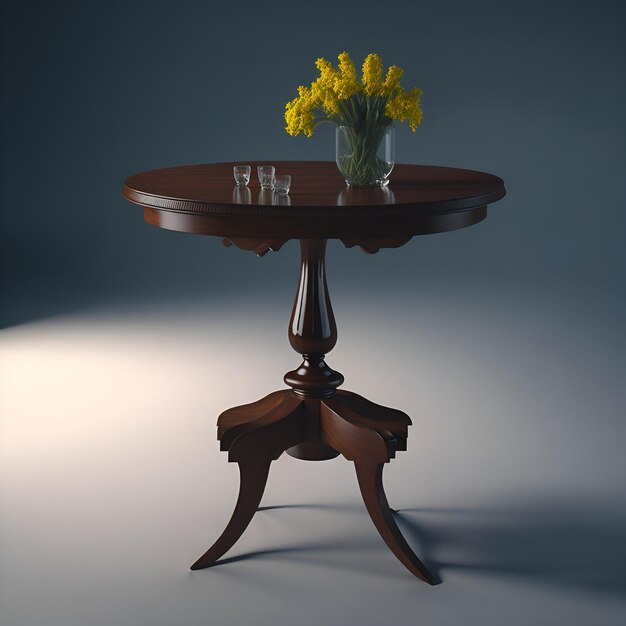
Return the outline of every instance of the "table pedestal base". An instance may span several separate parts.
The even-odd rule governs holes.
[[[229,461],[238,463],[240,471],[240,491],[233,515],[225,530],[212,547],[191,566],[193,570],[209,567],[231,548],[244,532],[258,508],[265,488],[271,462],[285,452],[300,459],[319,460],[332,458],[340,454],[354,463],[362,497],[374,524],[389,548],[411,573],[432,585],[437,581],[415,554],[402,535],[395,522],[384,492],[382,481],[383,465],[393,459],[397,450],[406,450],[407,430],[412,421],[405,413],[375,404],[356,394],[341,389],[326,397],[308,397],[291,390],[276,391],[256,402],[227,410],[218,418],[218,437],[222,451],[228,450]]]

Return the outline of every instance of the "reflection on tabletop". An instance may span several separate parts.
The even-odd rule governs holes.
[[[337,206],[351,206],[363,204],[376,205],[385,205],[394,204],[396,200],[394,193],[389,187],[369,186],[365,187],[346,187],[337,194]],[[288,194],[277,193],[271,189],[259,189],[256,193],[256,205],[291,206],[291,199]],[[236,185],[233,191],[233,204],[252,204],[252,191],[246,185]]]
[[[389,187],[369,186],[359,187],[347,186],[337,194],[337,206],[351,206],[363,204],[391,205],[395,203],[395,195]],[[259,189],[256,198],[256,205],[291,206],[291,200],[288,194],[277,193],[270,189]],[[234,204],[252,204],[252,192],[249,187],[242,185],[234,186],[232,199]]]
[[[337,206],[350,206],[364,204],[390,205],[395,203],[395,196],[392,190],[388,187],[381,187],[377,186],[347,186],[337,195]]]
[[[269,189],[260,189],[258,192],[256,204],[261,205],[291,206],[291,200],[288,194],[279,194]],[[247,186],[237,185],[233,190],[233,204],[252,204],[252,192]]]

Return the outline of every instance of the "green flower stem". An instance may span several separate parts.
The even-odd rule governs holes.
[[[340,156],[340,165],[347,179],[354,184],[371,184],[385,176],[389,168],[388,163],[377,156],[378,147],[383,139],[388,124],[384,125],[365,126],[361,128],[345,127],[345,137],[348,148],[347,154]]]
[[[338,102],[338,114],[330,116],[326,113],[315,122],[315,126],[321,123],[331,121],[340,126],[346,127],[345,137],[348,148],[348,154],[340,155],[340,167],[346,178],[353,184],[371,184],[385,176],[389,168],[389,164],[377,156],[378,148],[388,127],[392,121],[386,114],[387,96],[368,96],[361,93],[357,93],[349,98]]]

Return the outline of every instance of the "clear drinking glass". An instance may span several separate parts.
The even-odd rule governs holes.
[[[275,171],[275,167],[273,166],[263,165],[265,166],[258,166],[257,171],[260,184],[262,189],[273,189],[274,185]]]
[[[233,172],[234,178],[237,184],[246,186],[249,183],[251,174],[251,167],[248,165],[242,165],[238,166],[233,166]]]
[[[291,182],[291,175],[277,175],[274,179],[274,191],[278,194],[285,195],[289,193]]]

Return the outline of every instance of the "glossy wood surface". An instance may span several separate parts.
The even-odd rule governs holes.
[[[496,176],[474,171],[414,165],[396,165],[389,188],[347,188],[333,162],[277,162],[278,173],[292,174],[292,191],[287,198],[259,190],[254,174],[250,188],[237,188],[232,177],[233,163],[180,167],[146,172],[127,179],[123,195],[143,207],[146,221],[158,227],[185,232],[221,236],[224,244],[263,255],[270,250],[276,251],[291,238],[300,239],[301,254],[300,278],[288,330],[289,343],[302,357],[302,364],[283,378],[292,389],[274,392],[261,400],[227,410],[218,418],[218,437],[221,447],[240,468],[240,492],[232,517],[214,545],[191,566],[195,570],[211,566],[234,545],[250,523],[260,503],[272,462],[285,452],[299,459],[319,461],[341,455],[354,463],[360,490],[369,514],[385,543],[412,574],[430,584],[438,582],[435,576],[424,566],[401,534],[387,502],[382,483],[383,466],[395,456],[396,451],[406,450],[409,417],[401,411],[381,406],[355,394],[337,389],[344,381],[343,375],[329,368],[324,358],[337,342],[337,329],[326,279],[325,256],[327,238],[340,238],[347,247],[359,246],[368,253],[403,245],[415,235],[446,231],[475,224],[486,217],[488,204],[505,196],[503,181]]]
[[[254,168],[249,188],[237,188],[232,175],[233,163],[194,165],[155,170],[131,176],[124,185],[124,197],[144,207],[145,220],[158,227],[184,232],[234,238],[283,242],[292,238],[340,238],[346,240],[380,238],[396,240],[417,235],[457,229],[479,222],[486,216],[486,205],[505,196],[504,182],[497,176],[470,170],[431,166],[396,164],[388,188],[368,187],[347,188],[334,162],[314,162],[274,161],[278,173],[292,174],[292,186],[288,197],[260,190],[256,176],[257,162],[247,162]]]
[[[397,558],[413,575],[430,584],[436,584],[438,580],[419,559],[404,538],[395,521],[385,495],[382,480],[382,467],[395,456],[396,451],[406,449],[407,430],[412,420],[402,412],[375,404],[356,394],[339,390],[329,398],[304,398],[291,391],[284,390],[273,393],[259,401],[227,410],[218,418],[218,436],[223,450],[228,450],[230,461],[238,463],[240,470],[240,491],[233,515],[219,538],[190,568],[196,570],[210,567],[233,546],[248,526],[259,506],[266,484],[271,463],[285,451],[301,448],[319,448],[327,454],[318,458],[331,458],[340,454],[354,463],[359,486],[367,510],[382,538]]]
[[[304,239],[301,242],[301,273],[296,297],[289,325],[288,335],[290,344],[294,350],[303,356],[303,361],[299,368],[286,374],[284,380],[296,393],[306,397],[329,396],[344,382],[344,377],[338,372],[332,370],[324,361],[325,354],[332,350],[337,340],[337,329],[327,285],[325,269],[325,260],[326,240]]]

